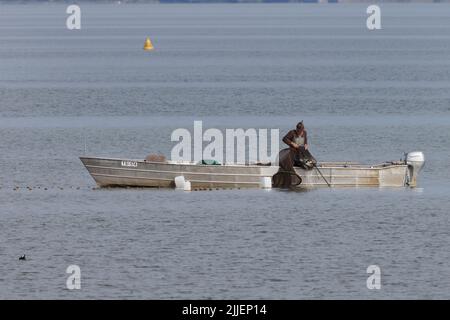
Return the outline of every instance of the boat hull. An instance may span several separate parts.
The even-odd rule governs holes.
[[[262,178],[271,177],[278,171],[279,166],[241,165],[201,165],[164,162],[151,162],[140,160],[135,160],[89,157],[81,157],[80,159],[97,184],[102,187],[116,186],[135,187],[175,188],[175,177],[182,176],[191,183],[191,189],[224,188],[262,188]],[[389,163],[373,166],[339,163],[323,163],[318,169],[306,170],[299,168],[295,168],[298,175],[302,178],[302,183],[297,187],[302,188],[327,186],[360,187],[396,187],[411,186],[410,171],[407,164],[395,164]]]

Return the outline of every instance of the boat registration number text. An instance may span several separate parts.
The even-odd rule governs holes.
[[[121,166],[124,167],[137,167],[137,162],[135,161],[121,161]]]

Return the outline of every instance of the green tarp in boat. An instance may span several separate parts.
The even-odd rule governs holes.
[[[220,165],[220,163],[218,161],[214,160],[203,159],[203,160],[198,162],[197,164],[208,165]]]

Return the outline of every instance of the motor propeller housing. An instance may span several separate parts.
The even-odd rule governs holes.
[[[425,157],[422,151],[415,151],[411,152],[406,155],[406,164],[408,165],[409,169],[409,174],[410,178],[409,185],[412,186],[416,186],[417,184],[417,177],[420,172],[422,169],[425,163]]]

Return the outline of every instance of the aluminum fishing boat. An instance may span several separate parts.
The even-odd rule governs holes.
[[[189,190],[243,188],[272,188],[272,178],[279,170],[278,166],[252,164],[254,165],[210,165],[169,161],[152,161],[95,157],[79,157],[98,186],[105,187],[147,187],[170,188],[182,188]],[[296,174],[301,178],[301,183],[295,187],[299,188],[320,187],[324,186],[339,187],[416,187],[418,175],[426,161],[422,152],[411,152],[406,155],[403,161],[392,161],[374,165],[367,165],[351,162],[322,162],[310,170],[295,167]]]

